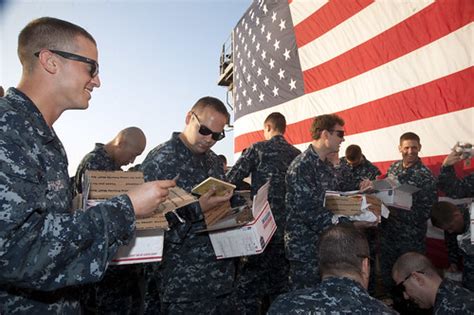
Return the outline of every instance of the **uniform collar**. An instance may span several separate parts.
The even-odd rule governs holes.
[[[48,143],[52,141],[56,138],[56,135],[53,128],[50,128],[47,124],[42,114],[37,107],[29,97],[18,89],[12,87],[8,89],[5,97],[9,102],[12,107],[17,111],[22,113],[25,117],[32,125],[36,130],[37,134],[43,139],[43,143]]]

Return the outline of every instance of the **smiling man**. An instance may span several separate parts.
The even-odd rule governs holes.
[[[338,115],[321,115],[314,119],[311,129],[313,141],[306,150],[294,159],[288,169],[286,177],[286,205],[287,213],[284,239],[286,256],[290,263],[290,268],[288,281],[291,290],[311,287],[319,282],[319,258],[317,250],[317,244],[321,233],[332,224],[333,213],[323,206],[324,198],[326,190],[338,190],[340,186],[334,173],[334,168],[327,159],[330,154],[338,152],[341,144],[344,140],[344,122]]]
[[[92,90],[100,86],[97,58],[98,54],[95,40],[86,30],[69,22],[44,16],[31,22],[20,32],[18,43],[18,55],[23,68],[21,80],[17,88],[10,88],[5,97],[0,98],[0,129],[2,133],[0,141],[0,314],[18,313],[53,314],[80,314],[77,285],[98,281],[103,277],[108,263],[114,256],[119,246],[126,244],[132,239],[135,228],[135,214],[143,216],[150,215],[167,196],[169,187],[174,186],[174,181],[157,181],[139,186],[126,194],[115,197],[85,211],[73,211],[72,206],[72,187],[69,179],[67,158],[63,147],[52,126],[65,110],[88,108]]]
[[[423,164],[418,155],[421,149],[420,137],[412,132],[408,132],[401,135],[398,149],[402,156],[402,160],[393,163],[387,171],[387,176],[392,176],[398,179],[401,184],[409,184],[417,187],[421,190],[413,194],[413,203],[410,210],[400,209],[391,207],[388,219],[382,218],[381,233],[381,273],[387,295],[390,294],[393,284],[390,273],[394,262],[401,254],[410,251],[414,251],[424,253],[426,248],[425,237],[427,230],[427,220],[430,218],[431,208],[436,199],[436,187],[435,180],[430,170]]]

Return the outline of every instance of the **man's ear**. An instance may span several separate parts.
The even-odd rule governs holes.
[[[58,61],[57,60],[54,56],[54,54],[49,51],[45,50],[44,50],[42,51],[41,51],[38,57],[40,65],[41,65],[43,69],[49,73],[53,74],[57,72]]]
[[[415,271],[416,272],[413,272],[412,278],[415,280],[418,285],[418,286],[422,287],[426,285],[426,281],[423,274],[419,273]]]
[[[185,121],[186,125],[188,125],[192,117],[192,112],[188,112],[186,116]]]

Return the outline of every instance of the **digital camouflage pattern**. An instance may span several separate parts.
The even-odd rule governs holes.
[[[452,198],[461,198],[474,197],[474,173],[471,173],[463,178],[459,179],[456,176],[455,170],[453,166],[442,166],[438,178],[438,188],[447,194],[446,195]]]
[[[414,251],[424,254],[426,249],[425,238],[427,230],[427,221],[431,215],[431,210],[432,206],[437,200],[436,182],[430,170],[422,164],[420,159],[411,167],[407,168],[403,168],[402,161],[394,162],[387,171],[387,176],[392,176],[398,179],[401,184],[409,184],[421,189],[412,195],[413,199],[411,210],[399,209],[390,206],[390,213],[388,219],[382,218],[381,231],[381,272],[384,285],[386,290],[390,291],[394,284],[391,275],[392,267],[398,257],[403,254],[409,251]]]
[[[458,264],[462,257],[463,263],[463,278],[462,282],[463,286],[470,290],[474,292],[474,245],[469,244],[465,245],[471,248],[471,251],[469,250],[466,251],[459,247],[457,237],[459,235],[470,233],[470,214],[468,209],[457,206],[462,213],[464,221],[463,233],[459,234],[455,233],[449,233],[445,231],[445,241],[448,251],[448,257],[449,263],[453,263]]]
[[[18,90],[10,88],[5,98],[0,98],[0,128],[2,132],[0,145],[0,314],[20,313],[37,314],[73,314],[79,312],[78,291],[76,285],[98,281],[102,278],[108,262],[115,254],[119,246],[128,243],[132,237],[135,226],[135,218],[130,199],[124,194],[85,211],[72,210],[72,191],[67,170],[68,164],[66,154],[61,143],[53,129],[49,128],[40,112],[30,99]]]
[[[336,174],[341,177],[340,181],[344,182],[344,190],[350,191],[359,190],[359,185],[364,179],[375,180],[377,176],[381,175],[380,170],[362,155],[363,160],[358,166],[353,166],[347,162],[346,157],[341,157],[340,160],[339,170],[336,169]],[[379,237],[379,226],[370,228],[363,230],[366,236],[369,244],[371,261],[375,263],[378,249]],[[372,296],[375,292],[376,272],[376,268],[371,268],[370,272],[369,286],[368,290]]]
[[[257,295],[261,300],[266,295],[278,294],[286,291],[289,265],[285,257],[283,236],[285,219],[285,174],[292,160],[302,152],[288,143],[282,135],[277,135],[266,141],[262,141],[254,144],[245,150],[232,168],[226,175],[227,180],[235,185],[251,174],[251,196],[253,197],[261,186],[270,181],[269,195],[268,199],[272,213],[276,221],[277,229],[270,242],[264,252],[258,255],[249,256],[240,260],[237,281],[237,288],[240,302],[254,309],[261,301],[254,302]],[[248,303],[241,300],[251,298]],[[247,313],[251,312],[250,308]]]
[[[474,314],[474,292],[468,290],[458,285],[452,281],[445,278],[438,289],[433,310],[433,314],[440,315],[462,315]]]
[[[86,170],[114,171],[121,170],[120,166],[118,166],[106,151],[103,144],[99,143],[96,143],[94,149],[85,156],[81,161],[77,169],[74,180],[75,184],[75,188],[77,193],[82,193],[82,182],[83,176]]]
[[[311,144],[306,150],[293,160],[287,172],[286,179],[286,207],[287,213],[285,231],[285,246],[286,256],[290,263],[289,285],[291,290],[313,287],[319,280],[319,257],[317,249],[320,234],[332,224],[333,213],[323,206],[325,190],[338,190],[338,183],[333,171],[333,167],[328,161],[322,161]]]
[[[377,176],[381,175],[380,170],[363,156],[363,161],[359,165],[355,166],[350,165],[345,157],[340,157],[340,169],[345,170],[343,173],[349,173],[351,176],[345,179],[346,190],[350,191],[355,190],[359,190],[359,186],[360,182],[364,180],[364,179],[375,180]]]
[[[464,218],[464,233],[457,236],[458,240],[458,244],[459,252],[463,258],[463,276],[462,283],[464,287],[474,292],[474,246],[471,242],[471,231],[470,226],[471,222],[470,218],[470,214],[468,210],[463,212]]]
[[[312,288],[298,290],[279,296],[270,308],[268,315],[309,314],[387,314],[398,314],[397,312],[389,308],[380,301],[370,296],[360,283],[348,278],[340,277],[331,277],[325,279],[318,285]]]
[[[109,266],[103,278],[100,282],[88,285],[84,289],[84,298],[82,303],[86,314],[107,314],[111,313],[124,314],[136,314],[140,311],[143,297],[141,296],[140,283],[142,280],[142,264],[134,264],[136,265]],[[81,161],[76,172],[75,181],[76,190],[82,193],[82,177],[86,170],[113,171],[122,170],[109,155],[106,151],[103,144],[96,143],[94,150],[88,153]]]
[[[160,267],[159,292],[162,308],[170,308],[169,304],[184,303],[203,300],[231,293],[233,289],[235,270],[235,259],[225,259],[217,260],[208,234],[198,232],[206,228],[203,215],[199,203],[195,203],[176,210],[178,214],[185,222],[181,223],[174,214],[168,213],[167,218],[170,225],[170,230],[165,232],[163,259]],[[224,172],[221,161],[215,153],[211,151],[198,155],[193,153],[187,148],[179,137],[179,133],[173,133],[171,139],[150,151],[142,164],[142,170],[146,181],[161,179],[172,179],[179,175],[176,185],[190,192],[194,186],[211,176],[220,179],[224,179]],[[159,268],[147,268],[146,278],[154,277]]]

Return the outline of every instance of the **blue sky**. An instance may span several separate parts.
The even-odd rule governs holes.
[[[70,175],[74,174],[80,159],[93,148],[95,142],[106,142],[113,138],[118,131],[129,126],[139,126],[147,135],[147,149],[135,162],[141,162],[149,150],[168,139],[173,131],[181,131],[184,126],[185,114],[198,98],[207,95],[216,96],[225,102],[227,89],[217,86],[219,60],[222,44],[228,39],[233,28],[251,4],[251,0],[204,0],[94,1],[90,0],[76,1],[0,1],[0,84],[5,88],[18,85],[21,69],[16,53],[18,32],[32,19],[43,16],[51,16],[67,20],[86,28],[97,40],[99,52],[100,75],[102,86],[94,91],[89,108],[85,111],[69,111],[64,113],[54,126],[68,153]],[[233,161],[233,135],[230,131],[225,139],[215,145],[213,149],[217,154],[225,153],[231,165]]]

